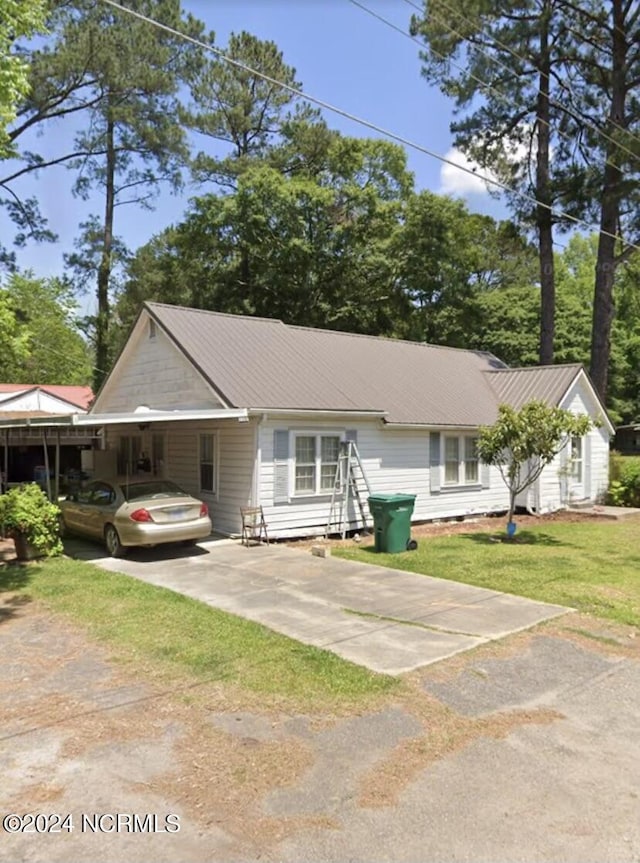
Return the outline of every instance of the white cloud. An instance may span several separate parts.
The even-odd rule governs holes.
[[[494,179],[493,174],[489,170],[481,168],[477,163],[470,160],[460,151],[456,147],[451,147],[444,157],[455,164],[442,163],[440,174],[440,193],[460,196],[473,195],[482,195],[487,193],[488,185],[480,178],[484,176]],[[458,165],[467,170],[461,170],[454,165]]]

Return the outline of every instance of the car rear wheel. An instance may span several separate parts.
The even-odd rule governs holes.
[[[127,549],[121,543],[117,530],[113,525],[110,524],[105,527],[104,538],[106,548],[110,556],[115,557],[121,557],[125,556]]]

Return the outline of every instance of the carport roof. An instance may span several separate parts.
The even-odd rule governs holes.
[[[240,421],[247,421],[249,412],[245,409],[212,409],[190,410],[155,410],[142,407],[126,413],[99,413],[32,416],[21,421],[3,420],[0,413],[0,427],[21,427],[25,426],[36,427],[49,426],[58,427],[70,425],[76,427],[101,427],[107,425],[133,424],[144,425],[151,422],[165,422],[191,420],[234,419]]]

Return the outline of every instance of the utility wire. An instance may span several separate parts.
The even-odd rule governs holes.
[[[282,82],[227,55],[221,50],[136,11],[123,6],[115,0],[101,0],[107,5],[153,26],[213,54],[225,62],[236,68],[255,76],[300,98],[378,133],[411,149],[415,150],[485,182],[537,206],[542,207],[558,218],[586,228],[590,232],[608,236],[625,244],[624,237],[595,226],[580,218],[554,208],[549,204],[539,201],[533,196],[512,188],[498,180],[461,165],[423,146],[381,126],[292,86]],[[626,247],[640,251],[640,246],[626,241]]]
[[[441,59],[446,61],[452,66],[479,84],[483,91],[493,92],[502,102],[511,104],[512,100],[494,85],[474,74],[441,53],[429,45],[429,51]],[[424,43],[409,32],[357,0],[349,0],[347,1],[417,44],[420,48],[424,48]],[[570,141],[574,140],[573,136],[563,130],[554,128],[549,121],[542,119],[536,121],[546,127],[553,133]],[[460,35],[449,27],[443,20],[439,22],[456,35]],[[607,159],[604,163],[616,167],[615,163]]]
[[[423,43],[409,32],[365,5],[357,0],[348,0],[350,3],[409,39],[420,47],[424,47]],[[491,84],[465,69],[454,61],[448,60],[453,67],[466,74],[480,85],[483,90],[487,91],[494,92],[498,98],[505,102],[510,102],[507,96]],[[554,130],[549,122],[545,120],[540,120],[541,123],[548,126],[550,130],[566,137],[572,139],[570,135],[559,130]],[[443,60],[447,60],[446,56],[431,47],[430,51],[438,56]],[[552,240],[553,245],[559,248],[566,249],[566,245],[553,239]]]
[[[549,104],[561,110],[621,150],[630,155],[633,159],[638,160],[638,154],[614,139],[598,126],[573,112],[568,106],[549,97]],[[512,74],[513,70],[504,63],[484,50],[446,22],[436,13],[430,11],[429,16],[434,19],[451,33],[463,41],[469,43],[479,53],[486,57],[491,62]],[[526,64],[528,59],[494,36],[481,29],[484,35],[516,59]],[[640,141],[631,131],[610,120],[612,126],[635,140]],[[463,14],[449,6],[444,0],[439,0],[442,6],[460,18],[464,18]],[[412,0],[403,0],[407,4],[424,14],[425,9]],[[560,86],[575,100],[575,95],[571,87],[559,81]],[[481,19],[476,17],[476,23],[481,24]],[[538,87],[537,92],[541,92]]]

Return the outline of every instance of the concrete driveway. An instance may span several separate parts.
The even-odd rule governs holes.
[[[339,656],[375,671],[397,675],[443,659],[565,613],[566,608],[463,584],[335,558],[315,558],[311,553],[280,545],[245,547],[234,541],[211,542],[189,549],[174,548],[136,549],[125,559],[107,558],[100,546],[73,539],[66,542],[67,552],[108,570],[120,572],[181,593],[259,623],[299,641],[335,652]]]

